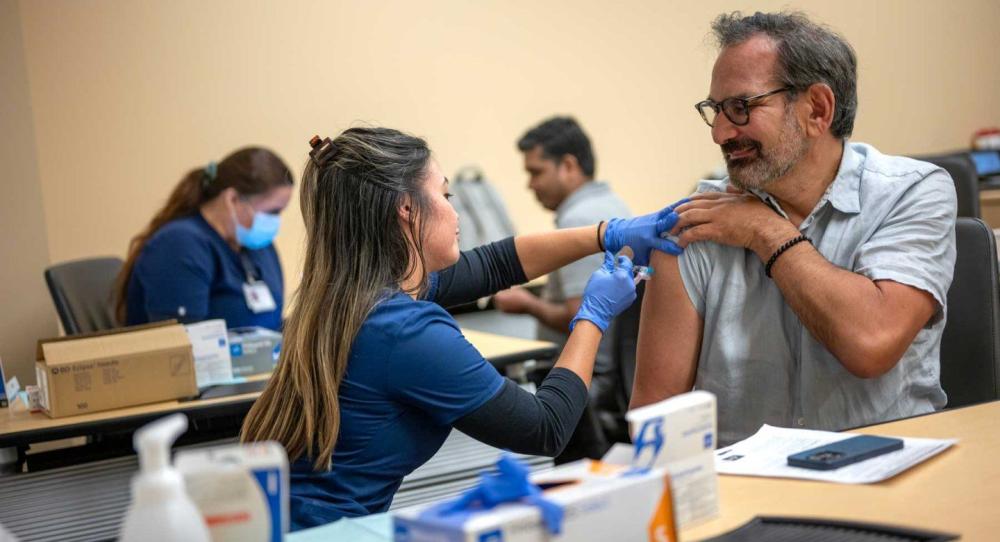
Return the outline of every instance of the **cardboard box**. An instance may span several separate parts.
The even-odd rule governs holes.
[[[286,452],[280,444],[269,441],[245,444],[234,444],[207,448],[180,450],[176,454],[175,465],[184,478],[187,492],[202,514],[209,529],[212,542],[280,542],[289,528],[289,467]]]
[[[123,328],[111,331],[70,336],[38,341],[36,371],[43,410],[51,417],[69,416],[193,396],[197,393],[192,347],[184,327],[172,321]]]
[[[520,502],[505,503],[488,510],[477,510],[443,518],[421,515],[426,506],[401,510],[394,515],[394,541],[399,542],[550,542],[561,541],[584,542],[628,541],[677,542],[677,536],[673,515],[668,477],[662,469],[636,469],[589,460],[583,460],[531,475],[531,481],[543,488],[543,497],[563,507],[564,514],[560,534],[551,535],[545,526],[538,507]]]

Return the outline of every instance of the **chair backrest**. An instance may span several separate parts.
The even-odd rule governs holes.
[[[982,220],[971,218],[958,218],[956,225],[957,257],[953,282],[948,292],[947,321],[941,344],[941,384],[948,395],[948,407],[957,407],[1000,398],[1000,296],[996,241],[994,233]]]
[[[466,167],[458,172],[450,184],[450,190],[456,196],[451,200],[459,215],[460,239],[460,250],[467,250],[491,242],[515,235],[516,230],[510,218],[502,198],[490,182],[485,179],[481,171],[473,167]]]
[[[114,282],[123,265],[123,261],[115,257],[107,257],[72,261],[52,266],[45,270],[45,279],[64,330],[68,335],[113,329],[117,326],[112,299]]]
[[[636,366],[636,356],[641,308],[645,285],[645,280],[638,285],[636,293],[637,297],[634,303],[614,320],[612,331],[610,335],[612,342],[612,357],[618,367],[622,389],[620,391],[624,399],[624,405],[626,409],[630,401],[634,381]]]
[[[913,157],[916,159],[934,164],[946,170],[952,178],[956,189],[958,208],[957,216],[966,217],[981,218],[981,212],[979,194],[979,178],[971,158],[968,152],[955,152],[957,153]]]

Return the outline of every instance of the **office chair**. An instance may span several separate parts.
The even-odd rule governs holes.
[[[44,271],[45,279],[64,330],[69,335],[112,329],[118,327],[112,302],[113,287],[115,280],[123,265],[123,261],[115,257],[108,257],[71,261],[51,266]]]
[[[473,166],[466,166],[458,171],[450,183],[450,190],[456,196],[450,200],[459,216],[459,224],[462,234],[459,241],[461,250],[469,250],[475,247],[515,235],[516,229],[510,217],[503,199],[492,183],[487,180],[481,170]]]
[[[916,159],[934,164],[946,170],[952,178],[956,189],[958,208],[957,216],[964,217],[981,218],[981,212],[979,194],[979,179],[974,165],[968,152],[956,152],[954,153],[913,157]]]
[[[947,297],[947,321],[941,344],[941,383],[948,396],[948,407],[957,407],[1000,398],[1000,296],[996,240],[993,231],[980,219],[959,217],[956,224],[956,240],[957,254],[954,278]]]
[[[642,281],[636,287],[636,299],[631,306],[619,315],[612,324],[612,358],[619,370],[621,386],[621,391],[626,409],[630,400],[635,376],[637,343],[642,302],[646,281]]]
[[[628,409],[635,376],[637,343],[642,302],[646,281],[637,284],[636,297],[634,303],[613,321],[608,338],[612,341],[611,350],[612,358],[619,372],[618,402],[620,411],[614,413],[604,412],[598,414],[603,429],[612,441],[629,441],[629,436],[627,423],[623,415]]]

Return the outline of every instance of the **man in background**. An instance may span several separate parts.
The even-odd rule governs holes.
[[[589,138],[577,122],[572,117],[552,117],[526,132],[516,144],[523,155],[524,167],[529,177],[528,187],[542,206],[555,213],[555,228],[569,228],[592,225],[614,217],[630,217],[631,213],[625,203],[614,193],[606,182],[595,180],[595,159]],[[493,299],[497,309],[507,313],[532,315],[538,322],[538,338],[562,345],[567,341],[570,322],[580,307],[583,291],[590,276],[603,262],[603,254],[594,254],[549,274],[540,298],[523,288],[514,288],[497,294]],[[599,349],[590,391],[591,405],[597,412],[604,430],[612,433],[625,408],[623,395],[619,394],[620,377],[611,355],[611,341],[605,337]]]

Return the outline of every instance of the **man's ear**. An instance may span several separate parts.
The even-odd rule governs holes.
[[[557,168],[562,170],[569,174],[576,174],[581,171],[579,163],[576,157],[570,154],[565,154],[557,161]]]
[[[823,83],[817,83],[810,86],[804,93],[805,100],[808,110],[805,129],[808,136],[817,137],[827,132],[832,124],[836,106],[836,99],[831,87]]]

